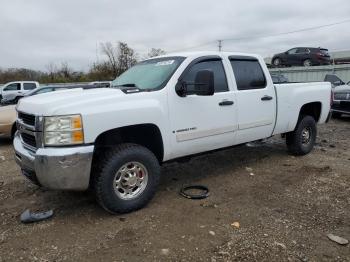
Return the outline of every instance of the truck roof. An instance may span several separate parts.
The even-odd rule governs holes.
[[[178,52],[170,53],[165,55],[154,57],[151,58],[173,57],[171,56],[193,57],[204,56],[213,55],[222,56],[220,55],[228,56],[232,56],[230,55],[237,56],[251,56],[259,58],[261,57],[260,55],[247,53],[236,52],[216,51],[191,51],[187,52]]]

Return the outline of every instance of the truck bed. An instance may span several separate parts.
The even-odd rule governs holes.
[[[320,118],[318,119],[318,123],[325,123],[329,113],[330,109],[330,101],[324,100],[330,98],[331,88],[331,84],[327,82],[314,82],[310,83],[292,83],[278,84],[274,85],[277,99],[276,100],[276,114],[277,114],[275,127],[273,133],[273,135],[289,132],[294,130],[298,119],[298,115],[294,112],[300,112],[302,106],[308,103],[319,103],[322,105],[321,108]]]

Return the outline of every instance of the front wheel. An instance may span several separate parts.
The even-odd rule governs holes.
[[[142,146],[134,144],[121,144],[114,149],[105,153],[100,159],[93,175],[93,185],[98,203],[106,210],[111,213],[127,213],[142,208],[153,198],[160,179],[160,166],[158,161],[154,154],[146,148]]]
[[[316,140],[317,132],[316,123],[314,118],[310,116],[303,116],[299,121],[294,131],[287,134],[286,137],[286,142],[289,152],[295,155],[305,155],[309,153],[313,148]]]
[[[273,61],[273,65],[278,67],[278,65],[279,67],[282,63],[280,58],[275,58]]]

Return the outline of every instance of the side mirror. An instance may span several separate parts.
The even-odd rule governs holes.
[[[214,93],[214,75],[213,71],[209,70],[201,70],[196,73],[196,74],[194,83],[189,83],[184,81],[180,81],[177,85],[176,87],[176,91],[179,96],[184,97],[187,95],[191,95],[193,94],[201,96],[212,96]],[[195,88],[188,88],[189,86],[193,87]]]
[[[345,84],[341,81],[339,80],[337,82],[336,80],[333,84],[336,86],[339,86]]]

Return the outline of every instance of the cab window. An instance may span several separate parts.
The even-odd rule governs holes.
[[[263,71],[258,60],[250,59],[230,59],[231,64],[234,74],[238,90],[262,89],[266,87],[267,82]]]
[[[11,84],[4,88],[4,91],[16,91],[21,90],[21,84],[19,83],[15,83]]]
[[[213,71],[214,75],[214,88],[216,93],[220,92],[224,92],[228,91],[228,86],[226,76],[223,65],[221,60],[217,59],[219,60],[207,60],[201,61],[193,65],[186,73],[182,79],[184,82],[189,83],[186,90],[190,91],[194,91],[195,86],[190,84],[195,82],[195,77],[198,71],[203,70],[209,70]]]

